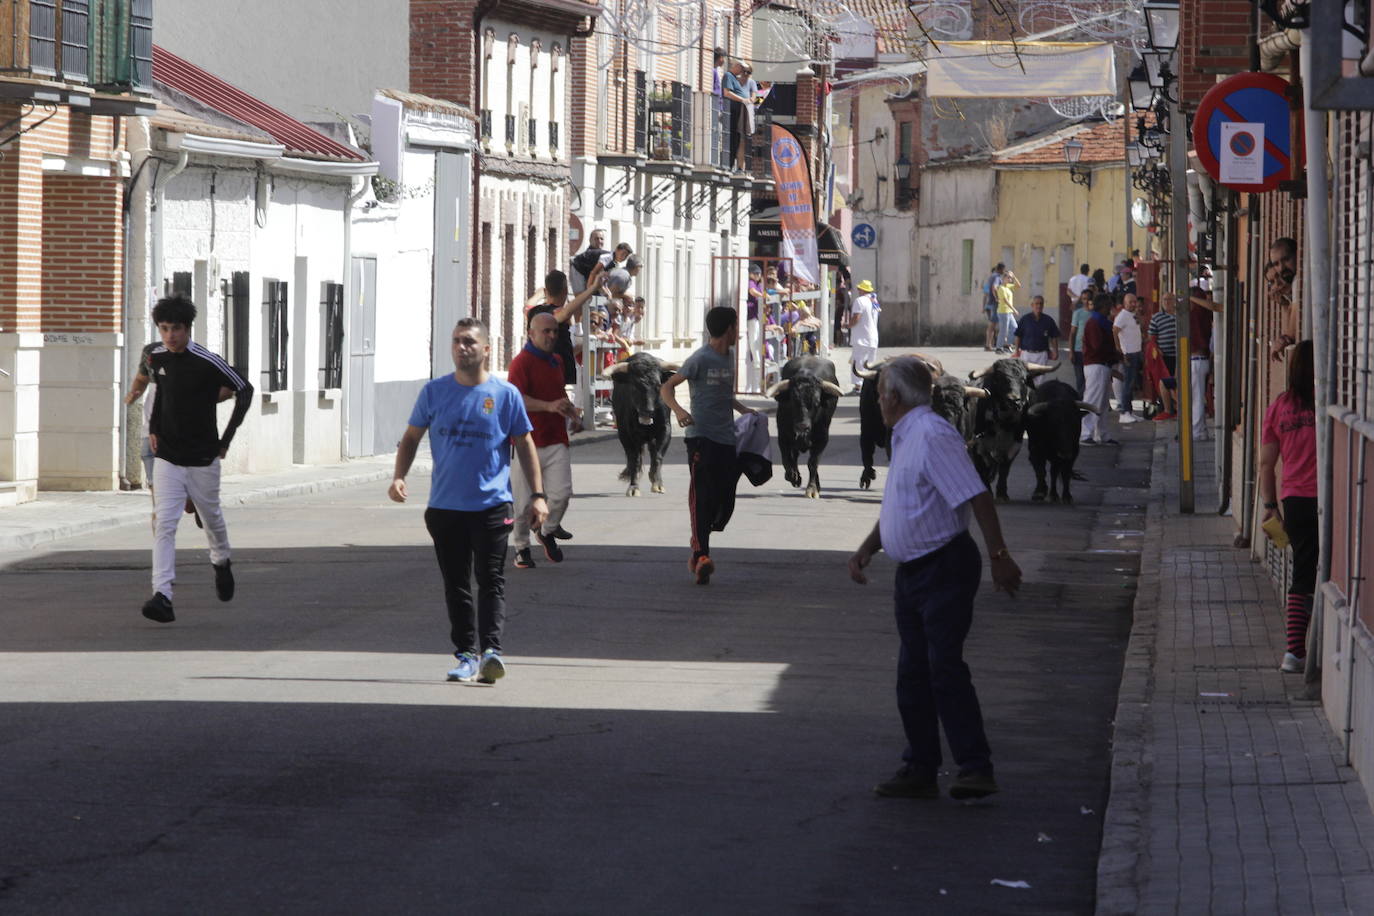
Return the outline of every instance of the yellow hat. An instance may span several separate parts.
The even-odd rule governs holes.
[[[874,287],[870,280],[865,279],[860,281],[857,285],[857,289],[863,292],[874,292]]]

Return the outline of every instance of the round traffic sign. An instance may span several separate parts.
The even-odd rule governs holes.
[[[856,248],[867,249],[871,247],[876,243],[877,235],[876,231],[870,224],[864,223],[859,223],[854,226],[851,232],[851,239]]]
[[[1238,191],[1261,192],[1273,190],[1290,175],[1292,162],[1291,110],[1288,98],[1289,83],[1278,76],[1265,73],[1244,73],[1234,75],[1216,84],[1201,100],[1193,124],[1194,145],[1199,160],[1210,175],[1226,186]],[[1254,155],[1261,141],[1255,132],[1239,129],[1223,141],[1222,123],[1263,124],[1263,145],[1262,182],[1255,184],[1228,183],[1221,178],[1221,152],[1241,157]]]

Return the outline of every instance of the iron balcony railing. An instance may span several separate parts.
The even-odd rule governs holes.
[[[649,156],[655,159],[685,162],[693,161],[694,146],[692,92],[688,85],[677,81],[655,80],[648,98],[649,130]]]
[[[0,71],[89,84],[106,90],[152,92],[152,0],[0,0]]]
[[[692,94],[693,114],[693,143],[691,160],[696,167],[730,168],[728,145],[729,106],[725,97],[699,91]]]

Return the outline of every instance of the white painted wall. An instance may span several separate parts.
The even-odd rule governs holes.
[[[263,175],[270,184],[263,226],[256,223],[257,175],[240,161],[197,162],[167,184],[163,205],[163,276],[154,280],[159,290],[178,271],[196,273],[197,261],[205,262],[209,280],[205,296],[198,295],[197,339],[216,353],[225,354],[225,303],[219,285],[236,271],[250,272],[248,381],[257,389],[254,404],[237,435],[225,464],[226,473],[261,472],[292,466],[298,433],[304,436],[306,464],[339,461],[341,428],[338,402],[318,398],[322,316],[319,304],[323,282],[343,282],[344,201],[350,184],[337,180],[324,181],[300,175]],[[267,366],[264,282],[270,278],[288,283],[289,308],[288,389],[269,395],[264,371]],[[220,405],[220,424],[227,421],[233,402]],[[298,259],[304,259],[304,274],[299,273]]]
[[[409,87],[409,0],[176,0],[158,4],[154,38],[157,44],[304,121],[335,121],[335,111],[347,116],[369,113],[374,89]]]
[[[435,157],[433,151],[408,149],[403,152],[405,189],[397,202],[377,203],[370,195],[354,207],[352,256],[377,258],[377,316],[374,382],[381,383],[431,377],[431,320],[434,241],[434,197]]]

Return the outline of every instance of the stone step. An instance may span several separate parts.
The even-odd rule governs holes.
[[[20,490],[17,482],[11,481],[0,481],[0,508],[18,505],[20,501]]]

